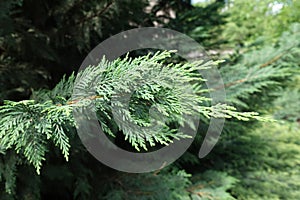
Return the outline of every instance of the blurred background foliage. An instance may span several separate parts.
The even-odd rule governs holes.
[[[205,159],[198,159],[197,154],[207,127],[207,121],[199,128],[197,137],[188,151],[172,165],[157,172],[142,174],[130,174],[115,171],[96,161],[83,147],[74,130],[69,130],[68,136],[71,144],[70,157],[67,163],[60,154],[58,147],[50,145],[40,175],[36,174],[34,167],[12,149],[4,149],[0,145],[0,200],[23,199],[27,200],[46,199],[202,199],[298,199],[300,188],[300,58],[300,1],[296,0],[205,0],[201,1],[177,0],[138,0],[0,0],[0,105],[5,100],[18,101],[31,98],[35,91],[41,89],[53,89],[65,74],[69,75],[78,69],[81,63],[90,50],[108,37],[128,29],[153,26],[170,28],[189,35],[202,45],[213,59],[225,59],[224,63],[219,67],[223,77],[227,94],[227,101],[242,111],[257,111],[264,115],[277,120],[276,122],[242,122],[231,119],[227,121],[220,140],[214,150]]]

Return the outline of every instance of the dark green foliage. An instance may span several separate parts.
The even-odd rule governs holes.
[[[130,199],[134,200],[143,199],[151,199],[155,200],[164,199],[189,199],[189,192],[185,189],[191,184],[188,178],[192,175],[187,174],[185,171],[171,170],[169,171],[165,170],[162,172],[150,174],[136,175],[132,175],[124,176],[125,174],[116,175],[110,186],[111,190],[107,193],[103,199],[114,199],[118,200],[125,199]]]
[[[238,197],[238,199],[297,199],[300,187],[298,179],[300,174],[297,166],[299,165],[299,135],[300,131],[296,124],[292,125],[286,124],[268,123],[270,124],[261,125],[261,127],[238,138],[232,138],[226,137],[225,141],[229,144],[225,149],[226,153],[222,156],[226,156],[228,160],[224,167],[228,173],[239,179],[240,181],[233,190],[233,195]],[[242,157],[247,159],[239,159]]]
[[[138,25],[151,26],[151,18],[149,13],[145,13],[143,9],[147,5],[147,1],[140,1],[136,3],[131,0],[121,1],[97,0],[89,1],[71,0],[55,1],[23,0],[17,1],[9,0],[1,1],[0,23],[1,24],[0,38],[0,50],[2,54],[0,59],[1,63],[8,58],[19,63],[28,63],[29,67],[36,68],[41,67],[45,69],[52,83],[51,88],[56,84],[65,73],[69,74],[77,68],[87,52],[104,39],[121,31],[137,27]],[[27,87],[32,87],[37,84],[33,83]],[[22,79],[22,77],[15,75],[16,78]],[[15,70],[10,67],[5,70]]]
[[[277,119],[286,120],[292,122],[299,122],[300,116],[300,110],[299,106],[300,98],[300,93],[299,89],[288,89],[290,90],[283,91],[281,96],[274,102],[276,111],[275,112],[274,117]]]
[[[226,173],[220,171],[208,170],[204,172],[203,173],[194,175],[191,179],[193,183],[194,184],[187,189],[192,193],[191,198],[192,196],[192,199],[206,200],[213,199],[220,199],[229,200],[236,199],[227,191],[230,190],[234,185],[238,185],[238,182],[236,178],[230,176]]]
[[[299,37],[299,24],[294,24],[289,32],[284,33],[280,39],[281,43],[277,44],[275,48],[266,46],[254,51],[244,54],[243,60],[230,67],[235,69],[235,75],[231,74],[228,78],[239,76],[239,72],[244,75],[236,80],[241,80],[229,82],[227,90],[228,96],[228,101],[235,105],[243,107],[246,109],[252,108],[256,108],[265,113],[273,115],[278,119],[285,121],[262,124],[243,124],[233,120],[229,121],[225,127],[224,134],[220,143],[208,159],[213,159],[214,161],[212,165],[214,170],[224,170],[241,181],[232,190],[232,194],[239,199],[297,199],[299,188],[298,180],[299,174],[298,164],[299,158],[299,127],[298,123],[299,115],[299,86],[298,82],[299,72],[299,44],[296,39]],[[223,77],[227,77],[227,73],[226,66],[224,66]],[[251,77],[255,77],[255,81],[251,83]]]
[[[218,0],[213,3],[211,3],[204,7],[197,6],[193,7],[191,6],[184,8],[186,9],[181,9],[176,12],[176,18],[170,20],[170,21],[167,25],[167,27],[178,31],[186,34],[190,36],[197,41],[203,46],[211,48],[215,48],[219,45],[225,41],[217,40],[218,35],[221,31],[221,25],[225,23],[224,18],[226,15],[221,13],[220,11],[224,5],[224,0]]]

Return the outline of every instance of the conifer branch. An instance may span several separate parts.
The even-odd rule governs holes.
[[[170,127],[171,123],[186,124],[195,130],[195,125],[181,116],[197,116],[202,115],[209,118],[236,118],[240,120],[259,119],[255,112],[243,113],[237,112],[233,107],[222,104],[212,106],[206,105],[211,99],[201,95],[207,91],[200,86],[206,82],[197,71],[206,70],[217,65],[219,62],[209,62],[197,61],[192,63],[163,65],[162,61],[171,56],[171,52],[158,52],[153,55],[142,56],[134,59],[126,58],[109,62],[104,59],[96,66],[91,66],[80,72],[76,77],[72,74],[68,79],[64,79],[51,91],[41,91],[34,94],[35,100],[26,100],[19,102],[6,101],[4,106],[0,107],[0,145],[6,149],[15,148],[18,152],[22,152],[30,163],[34,164],[39,174],[47,149],[47,140],[51,140],[54,144],[60,148],[66,160],[68,160],[70,148],[68,130],[76,126],[72,111],[77,108],[84,109],[88,107],[93,103],[95,109],[103,115],[99,120],[104,131],[114,137],[120,133],[115,131],[111,121],[111,110],[116,108],[111,106],[117,106],[119,118],[123,120],[119,127],[126,140],[138,151],[142,148],[146,150],[150,147],[158,144],[167,145],[174,139],[190,138],[190,136]],[[150,120],[149,110],[154,104],[160,116]],[[131,103],[128,111],[122,96],[131,93]],[[144,128],[151,127],[151,123],[158,124],[161,128]],[[191,92],[186,91],[188,84]],[[138,88],[131,87],[139,83]],[[141,127],[138,131],[135,126]],[[111,102],[113,97],[115,101]]]
[[[274,63],[280,59],[282,59],[280,58],[286,54],[283,53],[281,54],[280,54],[276,56],[272,59],[265,63],[261,65],[260,64],[260,68],[263,68],[268,66]]]

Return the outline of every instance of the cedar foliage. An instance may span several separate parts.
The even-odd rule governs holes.
[[[92,75],[99,75],[106,81],[115,78],[113,84],[121,85],[122,78],[117,74],[136,76],[137,63],[144,63],[145,70],[151,70],[147,66],[154,63],[153,72],[158,73],[157,69],[170,54],[166,52],[135,58],[124,58],[112,62],[102,61],[104,68],[92,67],[80,72],[76,75],[72,73],[90,49],[107,37],[123,30],[141,26],[151,26],[155,23],[182,31],[192,36],[203,44],[215,46],[218,42],[215,37],[223,27],[217,27],[224,22],[220,10],[221,0],[200,8],[191,6],[189,1],[159,1],[158,5],[152,8],[152,12],[145,12],[148,1],[85,1],[75,0],[67,1],[5,0],[0,2],[0,53],[0,83],[1,87],[0,130],[0,199],[129,199],[297,199],[300,191],[298,162],[300,153],[299,142],[299,55],[300,51],[299,38],[300,24],[289,25],[297,20],[297,6],[286,6],[279,16],[283,23],[275,28],[275,42],[256,43],[239,51],[232,57],[227,57],[225,63],[219,65],[210,61],[207,67],[218,67],[222,75],[227,93],[227,106],[211,107],[206,96],[194,95],[193,99],[202,106],[199,113],[199,106],[192,109],[182,109],[181,112],[197,112],[201,117],[201,122],[196,139],[188,151],[172,165],[152,173],[140,174],[130,174],[116,171],[104,166],[93,158],[82,145],[76,133],[75,124],[72,114],[72,108],[90,105],[91,101],[85,98],[78,102],[71,98],[75,81],[82,81],[83,91],[85,83],[89,82]],[[202,160],[197,159],[199,147],[204,136],[208,119],[203,116],[224,117],[224,112],[230,117],[227,121],[220,141],[211,154]],[[166,125],[167,131],[159,134],[155,144],[152,140],[144,141],[140,138],[128,142],[123,139],[127,136],[135,139],[135,135],[119,131],[109,119],[109,112],[101,122],[109,136],[115,137],[115,143],[120,136],[124,145],[135,146],[135,151],[162,143],[170,142],[172,134]],[[149,101],[156,103],[152,98],[164,85],[164,73],[160,73],[159,83],[152,83],[135,96],[138,103],[134,105],[132,120],[147,127],[149,116],[141,112],[149,109],[148,105],[143,103]],[[206,63],[190,63],[170,64],[168,71],[177,72],[190,81],[196,79],[195,91],[202,92],[203,78],[189,70],[202,68]],[[257,118],[253,111],[273,117],[280,121],[263,123],[255,120],[244,122],[236,119]],[[163,112],[173,116],[172,121],[179,121],[178,114],[174,109],[180,102],[174,101],[161,107]],[[101,90],[101,79],[95,82],[95,96],[104,95],[109,102],[111,89],[108,84],[105,90]],[[105,112],[110,109],[102,98],[95,98],[98,108]],[[183,93],[178,90],[171,93],[159,93],[164,101]],[[170,19],[167,13],[162,14],[158,11],[173,9],[177,12],[177,19]],[[247,36],[251,41],[258,36],[256,31]],[[189,107],[188,102],[182,106]],[[240,25],[244,29],[242,21]]]

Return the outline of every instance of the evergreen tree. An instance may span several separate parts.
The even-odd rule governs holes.
[[[265,12],[265,5],[257,10],[258,14],[249,11],[250,19],[233,20],[239,28],[250,27],[245,33],[234,29],[228,24],[222,27],[224,14],[221,9],[224,1],[219,1],[203,6],[194,7],[189,0],[157,1],[156,6],[151,7],[148,1],[126,0],[122,1],[70,0],[66,1],[4,0],[0,2],[0,72],[1,98],[0,116],[0,199],[8,200],[17,199],[33,200],[38,199],[298,199],[300,186],[298,183],[299,173],[299,93],[299,55],[300,51],[299,36],[300,25],[290,23],[297,22],[298,5],[297,1],[286,2],[282,12],[276,14],[277,21],[262,17]],[[209,49],[218,47],[223,42],[217,36],[224,27],[226,32],[234,30],[231,36],[240,35],[250,43],[263,34],[270,36],[271,40],[243,48],[233,56],[225,57],[226,62],[221,64],[217,61],[186,63],[174,62],[171,52],[161,52],[133,58],[127,57],[110,62],[104,60],[97,66],[90,67],[77,74],[73,73],[89,50],[106,38],[123,30],[144,26],[153,26],[154,24],[175,29],[190,35]],[[135,174],[119,172],[103,165],[90,155],[82,144],[76,132],[73,110],[87,107],[95,102],[99,119],[106,133],[113,143],[136,152],[147,152],[168,144],[173,139],[182,139],[188,137],[185,133],[175,134],[176,125],[185,121],[179,117],[183,113],[200,115],[201,122],[196,139],[187,152],[173,164],[163,169],[151,173]],[[160,105],[159,112],[169,117],[162,131],[145,138],[135,134],[129,129],[121,131],[111,119],[111,96],[115,88],[125,90],[143,74],[151,71],[155,77],[149,78],[146,87],[134,94],[129,114],[124,111],[123,115],[141,126],[149,126],[149,106],[155,104]],[[211,106],[202,86],[206,83],[202,76],[194,72],[199,69],[205,70],[209,67],[217,67],[221,73],[225,84],[227,95],[227,103]],[[228,117],[219,143],[208,156],[200,160],[197,156],[208,125],[209,117]],[[252,19],[253,14],[261,17],[257,20],[269,20],[275,25],[271,28],[264,23],[261,24],[264,29],[257,31],[259,26]],[[187,83],[191,84],[194,92],[192,96],[186,97],[183,88]],[[267,118],[275,118],[276,122],[260,122],[256,112]],[[168,85],[166,78],[171,76],[179,82],[173,88]],[[238,11],[229,7],[229,19],[236,19]],[[72,98],[73,87],[83,92],[76,99]],[[91,95],[85,92],[92,84],[96,92]],[[167,62],[171,62],[165,70],[160,67]],[[234,38],[229,46],[241,41]],[[176,13],[175,18],[169,14],[170,9]],[[180,100],[188,97],[189,101]],[[125,75],[131,78],[125,80]],[[144,70],[135,70],[140,67]]]

